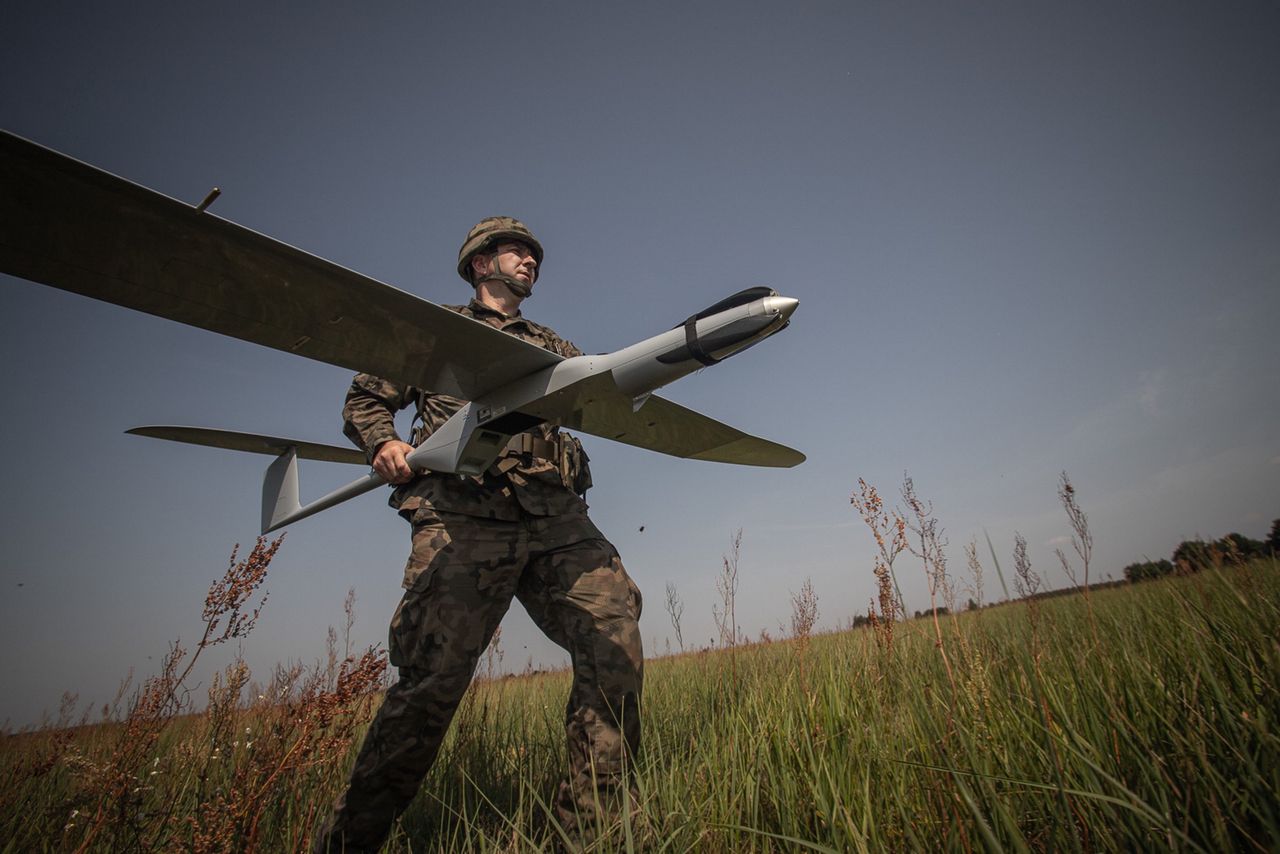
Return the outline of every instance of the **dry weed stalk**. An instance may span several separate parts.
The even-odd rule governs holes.
[[[356,729],[371,717],[376,696],[385,684],[386,656],[378,649],[370,648],[358,658],[348,657],[340,664],[333,687],[328,686],[328,672],[317,670],[309,675],[299,666],[278,668],[266,695],[246,714],[235,717],[235,734],[243,724],[243,736],[232,737],[232,729],[214,729],[209,742],[211,746],[199,783],[202,793],[196,812],[184,819],[186,847],[195,852],[218,852],[261,849],[263,816],[282,802],[307,803],[310,811],[320,799],[300,794],[308,775],[319,770],[318,789],[329,792],[341,783],[337,772],[352,743]],[[304,831],[315,823],[309,812],[300,824]],[[219,764],[226,765],[227,771],[219,773]]]
[[[351,631],[355,621],[355,614],[356,592],[354,587],[350,587],[344,599],[344,615],[345,619],[344,632],[344,660],[350,660],[352,657],[351,644]]]
[[[36,755],[40,763],[18,769],[32,777],[60,770],[67,776],[57,809],[67,815],[62,835],[49,843],[60,850],[185,850],[204,852],[303,849],[320,810],[342,782],[340,777],[358,729],[369,721],[379,692],[386,684],[387,657],[378,649],[307,670],[301,665],[278,668],[268,687],[253,686],[257,700],[244,704],[245,687],[251,684],[248,666],[238,657],[212,678],[205,712],[196,715],[185,682],[204,649],[249,634],[261,612],[266,571],[281,542],[260,540],[243,561],[233,555],[225,574],[211,585],[202,611],[203,635],[191,653],[175,642],[164,657],[159,672],[137,688],[120,723],[105,722],[95,742],[78,749],[68,728],[54,734],[51,752]],[[354,593],[345,602],[347,649],[353,620]],[[334,651],[337,633],[330,631],[330,650]]]
[[[721,600],[719,605],[713,605],[713,613],[722,646],[735,647],[738,639],[738,627],[736,621],[736,594],[738,586],[738,570],[741,544],[743,533],[739,528],[731,539],[729,552],[722,556],[722,570],[715,583]]]
[[[112,835],[112,847],[153,848],[163,833],[168,813],[158,817],[147,814],[143,806],[152,784],[145,767],[168,723],[191,706],[185,682],[204,650],[233,638],[242,638],[253,629],[267,594],[249,611],[250,603],[265,580],[269,566],[283,539],[283,535],[270,543],[260,536],[248,557],[237,563],[238,545],[233,549],[227,571],[210,586],[202,612],[203,634],[190,658],[179,642],[173,643],[162,661],[160,673],[146,680],[134,697],[108,761],[88,779],[88,801],[97,801],[77,851],[89,851],[105,828]],[[178,671],[185,658],[186,667]]]
[[[1087,600],[1089,594],[1089,579],[1093,542],[1087,516],[1078,505],[1075,488],[1065,470],[1059,475],[1058,496],[1066,512],[1073,531],[1071,542],[1074,550],[1083,563],[1083,588]],[[1065,567],[1067,562],[1060,549],[1059,555]],[[1074,584],[1074,574],[1072,578]]]
[[[913,480],[905,475],[901,493],[913,519],[905,523],[916,539],[916,546],[907,541],[907,548],[915,556],[921,559],[926,577],[930,598],[930,608],[935,635],[935,645],[941,655],[954,701],[956,685],[938,617],[937,597],[941,592],[948,612],[953,612],[955,600],[953,586],[946,572],[947,559],[945,553],[947,541],[933,513],[932,504],[919,498],[915,491]]]
[[[1028,600],[1029,604],[1033,602],[1041,583],[1040,576],[1032,569],[1030,559],[1027,553],[1027,541],[1019,532],[1015,532],[1014,564],[1015,568],[1015,587],[1020,597]]]
[[[716,581],[716,585],[721,601],[719,606],[713,605],[713,614],[718,630],[721,644],[729,649],[731,677],[736,692],[738,684],[738,674],[736,649],[739,637],[736,615],[736,594],[738,587],[738,575],[740,551],[743,533],[740,527],[732,537],[729,552],[722,556],[722,570]]]
[[[881,645],[886,651],[892,648],[893,627],[900,613],[905,613],[905,606],[893,572],[894,561],[907,548],[905,520],[895,511],[891,515],[883,509],[883,502],[875,487],[858,478],[859,491],[851,496],[850,501],[871,531],[877,545],[877,552],[873,569],[877,582],[879,614],[876,613],[876,601],[872,600],[869,617]]]
[[[977,556],[977,548],[976,539],[972,539],[964,547],[967,564],[969,568],[972,581],[970,591],[973,595],[973,601],[980,612],[984,605],[983,567]]]
[[[799,592],[791,595],[792,608],[791,621],[791,630],[793,637],[799,641],[801,649],[805,648],[819,617],[818,598],[813,588],[810,576],[806,578]]]
[[[1015,574],[1015,589],[1019,595],[1027,604],[1032,633],[1033,651],[1036,660],[1039,661],[1040,653],[1037,641],[1038,637],[1039,607],[1038,594],[1042,579],[1032,568],[1030,559],[1027,553],[1027,541],[1019,532],[1015,532],[1014,562]]]
[[[670,618],[676,635],[679,648],[683,654],[685,648],[682,635],[681,620],[683,614],[684,606],[678,594],[676,585],[669,580],[666,585],[666,597],[665,602],[666,610]]]
[[[791,595],[792,610],[791,617],[791,633],[795,641],[794,649],[801,689],[808,698],[811,706],[815,698],[809,686],[807,671],[808,649],[810,640],[819,615],[818,598],[810,577],[806,578],[799,591]]]
[[[500,674],[501,665],[505,655],[501,645],[502,630],[500,625],[494,632],[485,650],[484,657],[484,681],[495,681]]]
[[[265,537],[259,537],[249,556],[237,564],[238,544],[234,547],[226,573],[211,586],[205,602],[202,618],[206,625],[203,638],[197,646],[202,649],[228,640],[246,636],[254,627],[267,597],[266,591],[251,612],[246,611],[250,601],[265,581],[269,565],[283,540],[283,535],[268,544]],[[218,626],[222,624],[222,634],[216,635]],[[190,672],[190,666],[184,674]]]
[[[1063,471],[1059,477],[1058,496],[1067,514],[1072,530],[1071,543],[1083,566],[1083,591],[1092,635],[1096,647],[1100,642],[1090,594],[1089,580],[1093,543],[1093,538],[1089,527],[1088,518],[1077,502],[1077,492],[1070,480],[1067,472]],[[1060,562],[1073,584],[1076,584],[1075,574],[1064,552],[1060,548],[1055,551]]]

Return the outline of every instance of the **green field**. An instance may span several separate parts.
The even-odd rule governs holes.
[[[647,664],[643,753],[637,762],[640,809],[599,850],[689,851],[1076,850],[1276,850],[1280,843],[1280,566],[1268,560],[1122,587],[1006,605],[939,618],[941,647],[932,618],[896,623],[891,640],[874,627],[654,660]],[[342,782],[375,696],[376,662],[353,674],[281,672],[264,688],[231,670],[208,712],[175,716],[138,709],[128,721],[4,737],[3,850],[288,850],[302,847]],[[387,848],[396,851],[519,851],[555,847],[547,806],[565,764],[561,723],[568,673],[482,680],[469,693],[439,762]]]

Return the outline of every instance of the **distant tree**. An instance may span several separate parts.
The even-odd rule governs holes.
[[[922,618],[931,616],[935,612],[931,609],[927,610],[918,610],[913,613],[913,618]],[[937,615],[942,616],[950,614],[950,610],[944,606],[939,606],[936,610]],[[976,603],[971,599],[971,605],[970,610],[977,608]]]
[[[1234,532],[1228,534],[1214,543],[1214,548],[1221,554],[1222,558],[1230,561],[1247,560],[1266,554],[1266,546],[1262,541],[1256,540]]]
[[[968,600],[966,610],[972,611],[980,609],[980,605],[974,598],[970,597]]]
[[[1168,560],[1163,559],[1158,561],[1146,561],[1133,563],[1125,567],[1123,571],[1124,577],[1131,582],[1138,582],[1161,577],[1173,573],[1174,565]]]
[[[1172,563],[1177,571],[1183,573],[1197,572],[1210,567],[1213,563],[1213,558],[1210,546],[1200,539],[1184,541],[1176,548],[1172,556]]]
[[[1280,518],[1273,521],[1269,535],[1266,541],[1266,545],[1268,549],[1273,556],[1280,556]]]

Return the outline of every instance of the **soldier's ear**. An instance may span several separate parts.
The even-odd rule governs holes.
[[[485,253],[478,253],[473,255],[470,261],[473,281],[480,281],[480,277],[490,272],[490,256]]]

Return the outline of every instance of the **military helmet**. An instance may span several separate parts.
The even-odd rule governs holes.
[[[507,241],[519,242],[528,246],[532,252],[537,263],[535,277],[540,270],[543,260],[543,248],[528,228],[520,221],[511,217],[498,216],[484,218],[470,230],[459,252],[457,269],[460,276],[469,284],[473,284],[470,268],[471,259],[476,255],[490,250],[500,242]]]

